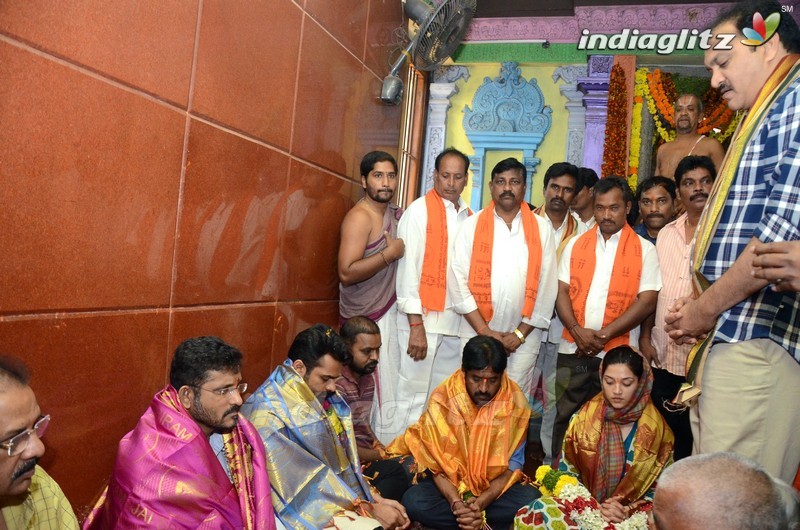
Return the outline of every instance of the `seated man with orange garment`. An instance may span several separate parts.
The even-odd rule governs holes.
[[[177,347],[170,369],[170,384],[154,396],[149,407],[134,429],[121,440],[113,472],[106,489],[84,524],[84,530],[119,528],[172,528],[272,530],[276,528],[263,444],[256,430],[239,412],[247,385],[241,381],[241,352],[216,337],[199,337],[184,341]]]
[[[502,343],[493,337],[477,336],[468,341],[463,352],[462,367],[435,389],[423,415],[387,448],[387,453],[413,455],[419,474],[427,471],[429,475],[407,491],[402,500],[410,519],[431,528],[444,529],[479,529],[488,526],[499,529],[508,528],[518,509],[536,499],[540,494],[534,487],[521,483],[525,443],[530,412],[527,398],[518,386],[506,375],[507,355]]]

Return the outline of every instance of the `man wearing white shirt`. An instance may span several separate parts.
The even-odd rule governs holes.
[[[461,366],[462,345],[458,333],[462,317],[454,311],[447,290],[447,268],[452,259],[455,237],[458,227],[472,213],[460,196],[467,182],[469,159],[464,153],[449,147],[436,157],[433,182],[434,188],[424,196],[417,199],[407,208],[398,225],[398,237],[407,242],[405,256],[398,262],[397,283],[398,317],[397,321],[398,339],[401,354],[392,431],[394,438],[419,419],[429,395],[437,386]]]
[[[570,208],[578,194],[582,193],[584,185],[581,175],[581,170],[575,165],[565,162],[559,162],[550,166],[544,174],[544,194],[545,204],[534,211],[544,219],[552,232],[556,249],[557,261],[567,244],[571,239],[584,233],[588,228]],[[548,332],[544,332],[536,364],[537,370],[542,374],[543,408],[540,438],[545,455],[543,463],[549,465],[552,461],[552,435],[555,416],[555,379],[559,344],[563,330],[563,325],[557,315],[553,315]]]
[[[490,205],[464,222],[457,235],[450,273],[452,277],[448,283],[455,311],[465,316],[459,331],[463,345],[476,334],[492,336],[501,341],[509,354],[508,375],[523,389],[530,401],[533,391],[533,371],[543,331],[548,328],[553,311],[557,289],[556,255],[552,232],[544,219],[534,214],[524,201],[527,174],[525,166],[513,157],[498,163],[493,169],[489,186],[492,198]]]
[[[569,242],[560,259],[558,274],[558,293],[556,309],[565,329],[559,348],[556,383],[558,397],[553,435],[553,454],[558,454],[570,418],[585,402],[600,391],[599,364],[606,350],[623,344],[638,346],[638,325],[655,310],[661,279],[657,254],[654,246],[633,231],[625,221],[632,205],[632,193],[626,181],[618,177],[606,177],[593,186],[596,227]]]

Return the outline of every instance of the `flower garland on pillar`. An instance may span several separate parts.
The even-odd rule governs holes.
[[[629,185],[634,191],[638,184],[638,170],[642,140],[641,136],[642,120],[642,115],[647,83],[647,68],[638,68],[635,74],[634,95],[632,111],[631,132],[630,149],[628,158],[629,164],[627,177]]]
[[[610,74],[608,103],[602,169],[601,167],[602,178],[613,175],[620,176],[627,175],[627,160],[626,145],[627,123],[627,102],[626,83],[624,70],[618,65],[614,65]]]

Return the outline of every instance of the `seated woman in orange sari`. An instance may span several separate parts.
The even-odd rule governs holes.
[[[600,366],[602,392],[583,405],[572,418],[564,440],[559,470],[574,474],[596,500],[603,519],[610,523],[619,523],[651,501],[659,474],[672,462],[673,434],[650,399],[652,384],[652,374],[640,355],[628,346],[618,346],[607,353]],[[578,523],[572,519],[563,502],[551,496],[545,496],[519,511],[515,520],[514,529],[579,528]]]

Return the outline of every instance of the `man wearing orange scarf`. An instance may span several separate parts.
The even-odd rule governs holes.
[[[559,162],[550,166],[544,174],[544,204],[533,212],[542,217],[553,233],[557,259],[559,258],[569,241],[585,232],[588,228],[576,213],[571,212],[570,208],[575,198],[585,187],[579,168],[567,162]],[[543,336],[535,365],[542,377],[543,401],[543,409],[540,439],[545,455],[543,463],[549,465],[552,461],[552,436],[555,417],[555,379],[559,345],[563,331],[563,325],[557,315],[553,314],[549,329]]]
[[[533,213],[525,201],[527,171],[524,165],[513,157],[500,162],[493,168],[490,186],[492,201],[487,207],[464,222],[457,235],[451,268],[452,280],[448,282],[455,311],[465,316],[459,331],[463,344],[475,335],[491,336],[501,341],[509,355],[508,376],[517,383],[530,400],[533,392],[533,371],[543,331],[548,328],[553,312],[557,287],[556,252],[552,232],[545,220]]]
[[[691,350],[687,364],[687,383],[679,396],[682,401],[697,402],[691,413],[695,453],[730,451],[752,458],[774,475],[790,483],[800,461],[800,293],[774,290],[766,280],[753,275],[754,251],[762,243],[800,241],[800,29],[777,1],[737,4],[718,18],[711,31],[712,35],[734,35],[726,48],[713,38],[703,60],[712,74],[711,85],[719,90],[730,109],[748,111],[733,138],[699,222],[692,256],[696,301],[680,299],[665,316],[670,337],[679,342],[701,340],[701,345]],[[745,31],[759,29],[766,35],[763,40],[745,39]]]
[[[558,351],[556,387],[560,393],[557,398],[552,450],[554,455],[559,453],[570,417],[587,401],[600,391],[599,366],[605,351],[620,345],[638,346],[639,324],[655,310],[661,279],[657,254],[654,246],[632,230],[625,220],[632,205],[632,193],[626,181],[618,177],[606,177],[594,185],[595,215],[597,223],[594,228],[569,242],[560,259],[556,310],[565,328]]]
[[[458,228],[472,213],[460,196],[467,182],[469,158],[458,150],[450,148],[443,151],[435,158],[433,180],[433,189],[413,202],[405,211],[398,225],[398,238],[406,242],[405,255],[399,260],[397,273],[398,341],[400,350],[400,368],[396,391],[394,420],[390,438],[394,438],[418,419],[432,390],[460,366],[462,345],[458,334],[461,318],[453,309],[451,299],[447,292],[447,268],[452,259],[455,237]]]
[[[413,455],[419,473],[426,477],[406,492],[402,500],[410,519],[436,529],[479,529],[486,523],[492,528],[509,528],[518,509],[539,497],[538,491],[530,485],[521,485],[525,441],[530,413],[527,398],[516,384],[505,374],[507,355],[502,343],[491,337],[476,336],[469,340],[463,352],[462,367],[435,389],[426,410],[417,422],[386,449],[391,454]]]

